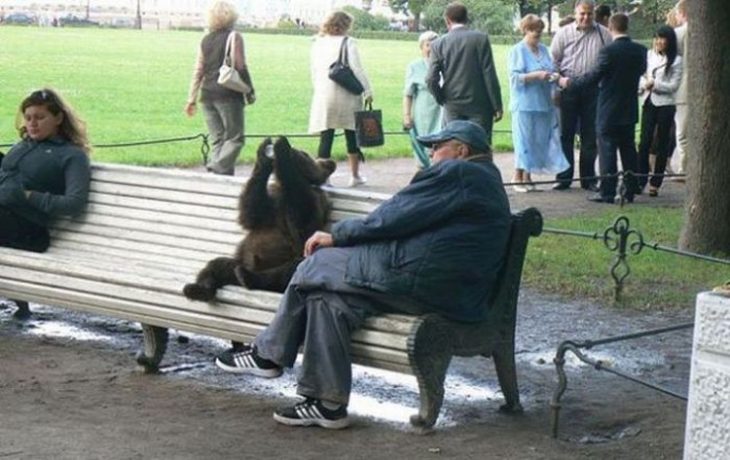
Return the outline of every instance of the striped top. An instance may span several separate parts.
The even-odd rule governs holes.
[[[584,74],[593,68],[597,64],[599,51],[613,41],[607,28],[596,23],[591,28],[584,30],[579,30],[576,23],[571,23],[559,29],[552,40],[551,51],[555,64],[560,74],[567,77],[574,77]]]

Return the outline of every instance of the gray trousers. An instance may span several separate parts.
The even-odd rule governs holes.
[[[351,286],[344,279],[346,265],[352,248],[325,248],[318,250],[300,264],[284,294],[276,314],[269,326],[256,337],[254,343],[260,356],[274,362],[283,367],[292,367],[302,345],[303,360],[298,382],[297,394],[304,396],[347,405],[352,384],[351,359],[351,334],[361,327],[367,316],[380,312],[401,312],[415,314],[425,313],[425,309],[409,299],[389,296],[377,291]]]
[[[211,142],[211,152],[206,167],[216,174],[233,175],[237,159],[244,144],[244,105],[241,100],[233,99],[205,101],[202,106]]]
[[[487,145],[492,146],[492,138],[494,118],[494,112],[487,112],[479,114],[467,113],[452,110],[444,106],[442,114],[442,125],[445,126],[451,121],[456,120],[466,120],[471,121],[481,126],[485,130]]]

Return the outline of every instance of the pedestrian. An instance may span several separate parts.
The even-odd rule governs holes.
[[[599,87],[597,117],[596,123],[600,148],[599,164],[601,176],[607,176],[601,180],[599,192],[587,198],[590,202],[614,203],[617,189],[617,150],[619,151],[625,179],[625,200],[632,203],[639,188],[634,175],[637,171],[637,154],[634,136],[639,111],[636,93],[640,77],[646,70],[646,48],[630,39],[628,35],[629,17],[622,13],[611,15],[609,22],[609,30],[613,38],[612,43],[601,49],[595,68],[573,79],[562,78],[560,83],[568,88],[579,91],[586,87]]]
[[[444,15],[448,33],[433,42],[426,81],[429,89],[439,104],[443,106],[443,119],[444,123],[454,120],[470,120],[480,125],[486,131],[488,144],[492,144],[492,124],[501,120],[503,113],[500,87],[496,72],[493,55],[489,39],[486,33],[470,29],[467,25],[469,20],[467,8],[458,1],[447,4]]]
[[[524,36],[523,40],[512,48],[509,55],[509,73],[511,94],[510,107],[512,114],[512,135],[515,153],[515,174],[513,180],[515,192],[525,192],[535,190],[532,174],[553,174],[563,171],[570,166],[564,156],[561,148],[557,114],[552,99],[553,83],[557,76],[548,48],[540,42],[545,23],[536,15],[528,14],[520,22],[520,28]]]
[[[441,127],[441,108],[428,90],[425,80],[432,42],[438,38],[438,34],[432,31],[426,31],[420,35],[418,41],[422,57],[409,63],[406,73],[403,101],[403,128],[409,132],[413,153],[421,169],[430,166],[430,159],[426,148],[417,141],[417,136],[432,134],[439,131]]]
[[[598,88],[595,84],[565,89],[559,95],[562,149],[570,167],[556,176],[557,182],[553,188],[557,190],[565,190],[571,187],[574,174],[574,146],[576,134],[579,128],[580,145],[579,174],[581,187],[586,190],[598,191],[597,182],[595,178],[595,163],[597,154],[596,117]],[[593,20],[595,4],[593,0],[577,0],[574,11],[575,21],[559,29],[551,42],[551,52],[558,71],[562,76],[571,79],[581,76],[595,67],[600,50],[612,42],[611,35],[607,29]]]
[[[364,104],[372,103],[373,95],[367,75],[362,64],[356,40],[348,36],[354,18],[344,11],[336,11],[329,14],[322,23],[319,33],[314,39],[311,51],[311,74],[313,89],[308,131],[312,134],[319,134],[318,158],[330,158],[336,128],[344,130],[351,176],[348,183],[349,187],[355,187],[366,183],[367,179],[360,174],[360,163],[365,159],[358,145],[355,132],[355,112],[362,109]],[[361,95],[353,94],[329,78],[330,65],[337,60],[343,45],[351,70],[364,89]]]
[[[227,371],[272,378],[281,375],[283,367],[292,367],[300,350],[304,353],[296,392],[304,398],[301,402],[275,411],[274,418],[279,423],[295,426],[315,425],[335,429],[349,425],[347,410],[351,388],[351,336],[368,316],[381,312],[399,312],[411,314],[436,313],[454,320],[469,322],[484,320],[498,271],[503,263],[510,226],[510,209],[499,171],[493,163],[484,130],[472,121],[454,120],[438,133],[418,138],[424,145],[432,148],[432,166],[417,173],[411,183],[364,218],[344,220],[333,225],[331,233],[317,232],[305,243],[305,259],[298,267],[284,294],[274,319],[253,341],[242,349],[223,352],[216,360],[217,365]]]
[[[679,88],[682,77],[682,60],[678,55],[678,46],[675,31],[668,24],[658,28],[654,36],[653,49],[648,52],[646,73],[642,77],[640,83],[640,98],[642,102],[641,131],[639,150],[639,172],[643,174],[639,179],[639,185],[643,189],[649,181],[649,197],[656,197],[663,181],[663,177],[668,159],[670,155],[671,141],[671,129],[676,110],[676,94]],[[651,180],[646,175],[650,171],[649,152],[656,133],[656,154]]]
[[[238,14],[233,4],[225,1],[217,1],[211,5],[208,14],[209,33],[204,36],[200,44],[188,95],[188,99],[184,111],[189,116],[194,116],[199,95],[212,146],[211,154],[205,168],[214,174],[234,175],[236,162],[245,143],[244,114],[244,105],[255,103],[255,92],[247,64],[243,38],[233,28],[238,18]],[[232,66],[239,74],[242,80],[251,90],[247,94],[227,88],[218,84],[219,70],[225,58],[233,54]]]
[[[687,42],[687,22],[688,20],[686,0],[680,0],[675,7],[676,9],[676,16],[679,26],[675,28],[675,32],[678,44],[677,53],[685,63],[682,67],[682,75],[679,88],[676,93],[675,98],[676,111],[675,115],[676,137],[676,148],[678,156],[678,163],[677,174],[687,174],[687,121],[688,109],[687,86],[687,78],[688,73],[687,58],[688,49]]]

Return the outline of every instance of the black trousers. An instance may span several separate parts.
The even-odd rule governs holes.
[[[656,137],[654,174],[650,181],[650,185],[659,188],[663,181],[663,176],[672,146],[672,136],[671,131],[676,109],[676,105],[662,106],[656,106],[651,102],[651,98],[647,98],[643,106],[641,121],[641,130],[639,150],[639,173],[644,174],[649,174],[649,154],[656,129]],[[648,183],[648,176],[639,177],[639,183],[642,188]]]
[[[634,174],[637,170],[637,153],[634,136],[634,124],[599,127],[599,167],[601,176],[615,175],[617,171],[617,150],[620,154],[623,171],[632,173],[625,176],[626,198],[631,201],[638,190],[638,185]],[[617,177],[603,178],[600,183],[600,194],[605,198],[613,199],[616,194],[617,184]]]
[[[595,175],[595,162],[597,154],[596,118],[598,94],[598,88],[594,86],[576,89],[567,89],[561,93],[560,106],[561,143],[563,152],[570,165],[568,169],[558,174],[555,179],[567,184],[570,184],[574,174],[574,147],[575,137],[579,130],[580,142],[580,155],[579,174],[581,187],[588,188],[596,183],[596,179],[586,179]]]
[[[48,249],[50,242],[50,237],[47,228],[34,223],[22,217],[3,207],[0,207],[0,247],[7,247],[37,252],[44,252]]]
[[[331,153],[335,129],[328,129],[320,133],[320,141],[318,151],[318,158],[324,158],[326,159],[331,157]],[[347,153],[352,154],[357,153],[361,155],[360,150],[357,144],[356,135],[354,130],[349,130],[345,129],[344,131],[347,147]]]

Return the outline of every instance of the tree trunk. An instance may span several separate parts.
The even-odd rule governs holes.
[[[689,109],[688,122],[687,180],[688,196],[686,201],[684,227],[678,244],[683,249],[706,254],[730,255],[730,168],[730,118],[727,113],[730,106],[730,55],[727,51],[727,45],[730,41],[730,2],[726,0],[694,0],[688,3],[688,92]]]

